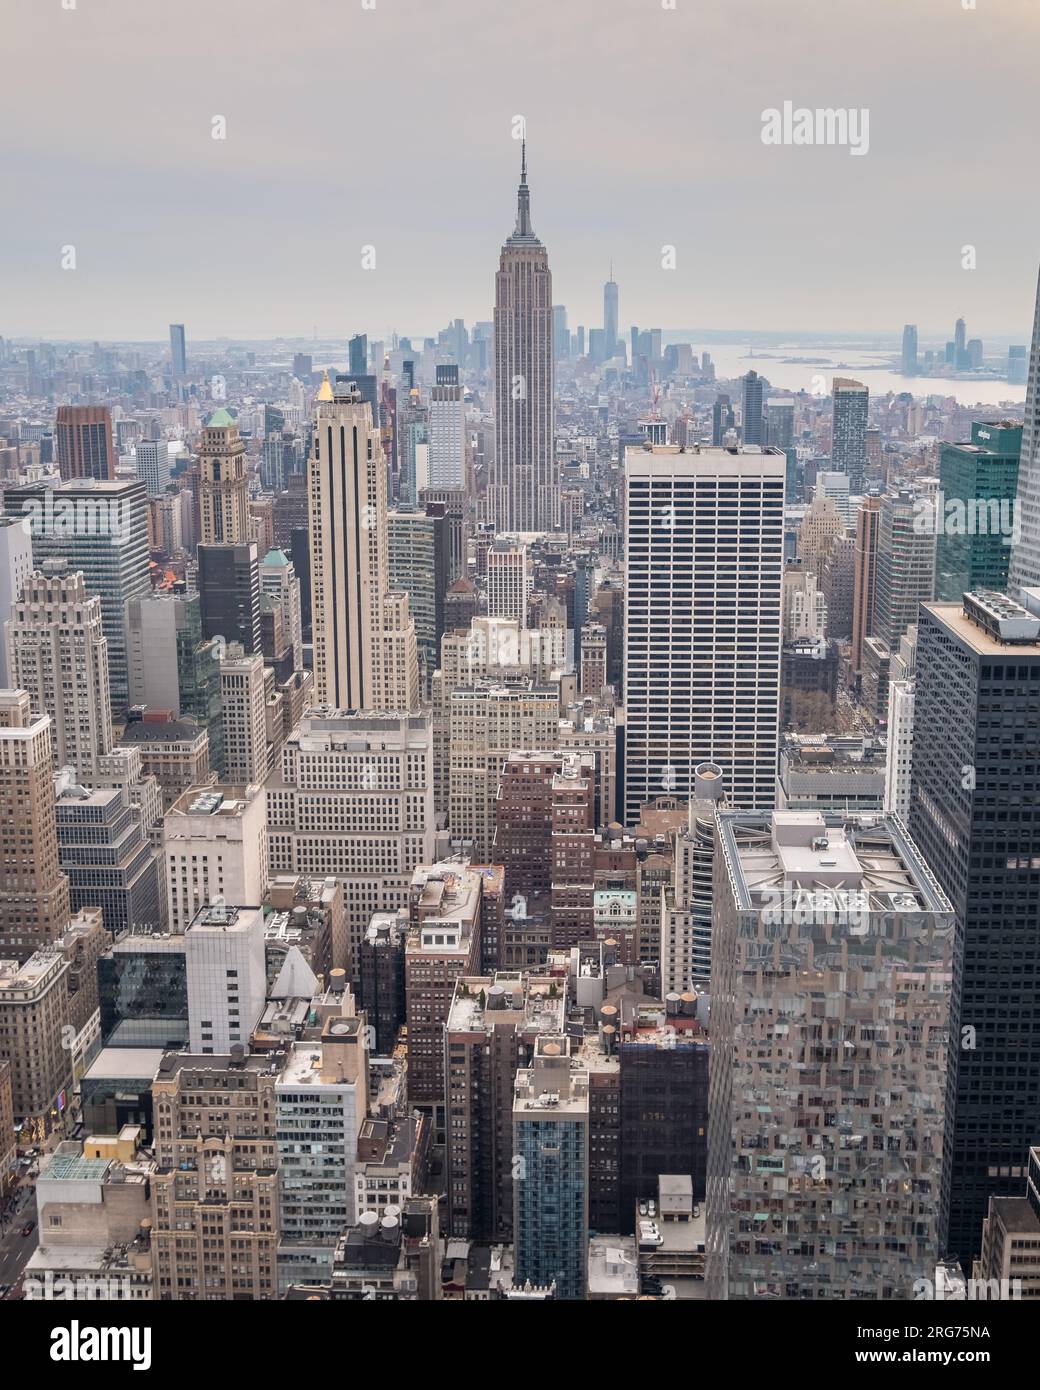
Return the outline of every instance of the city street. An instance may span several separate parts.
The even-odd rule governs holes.
[[[0,1285],[14,1285],[22,1273],[33,1251],[37,1248],[39,1235],[36,1218],[35,1190],[24,1186],[18,1193],[17,1202],[10,1215],[5,1215],[0,1223]],[[34,1222],[34,1229],[28,1237],[21,1236],[22,1227],[30,1221]]]

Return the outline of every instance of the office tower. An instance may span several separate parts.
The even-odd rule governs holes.
[[[746,446],[735,452],[710,446],[681,453],[676,445],[628,450],[626,454],[628,590],[625,615],[625,823],[636,824],[641,805],[666,792],[683,799],[691,792],[695,764],[708,759],[725,767],[731,802],[744,807],[767,807],[773,804],[779,703],[785,458],[781,452]]]
[[[171,480],[171,468],[168,444],[163,440],[150,440],[138,439],[134,450],[137,477],[143,483],[150,498],[160,498],[164,493]]]
[[[712,877],[715,842],[715,811],[724,801],[724,773],[715,763],[698,764],[694,771],[694,796],[689,800],[687,825],[676,837],[671,884],[663,892],[659,957],[662,995],[681,994],[694,988],[705,989],[710,978],[712,918]]]
[[[494,319],[495,447],[488,485],[488,513],[499,533],[550,532],[559,527],[560,499],[555,457],[554,412],[552,282],[546,250],[532,230],[524,145],[515,231],[502,248],[496,283]]]
[[[862,501],[856,518],[853,593],[851,670],[858,675],[862,668],[864,641],[874,634],[874,612],[881,498],[867,495]]]
[[[1028,348],[1023,345],[1011,345],[1008,349],[1007,374],[1008,384],[1023,385],[1027,383],[1028,376],[1029,354]]]
[[[833,539],[817,568],[820,586],[827,606],[827,635],[833,639],[850,639],[852,631],[854,591],[855,553],[855,538],[850,530],[843,535]]]
[[[208,783],[191,788],[175,800],[163,818],[162,837],[168,929],[182,934],[200,909],[218,899],[230,904],[257,904],[265,900],[269,881],[266,799],[262,786],[213,786]]]
[[[438,662],[440,640],[445,628],[445,597],[448,585],[448,545],[447,518],[437,510],[439,504],[430,504],[432,510],[405,510],[389,512],[387,522],[389,589],[407,593],[409,612],[412,617],[425,692]]]
[[[188,1040],[188,1015],[186,957],[184,934],[156,933],[146,923],[139,932],[130,932],[114,942],[97,963],[101,1035],[106,1049],[184,1050]],[[146,1091],[155,1074],[147,1078]]]
[[[405,947],[407,932],[407,909],[402,907],[398,912],[375,913],[361,941],[359,953],[359,1001],[374,1035],[373,1053],[388,1057],[395,1046],[398,1032],[406,1017],[405,988]]]
[[[494,835],[496,798],[504,762],[515,749],[552,747],[559,715],[559,686],[523,676],[507,682],[481,678],[452,690],[447,702],[448,766],[448,821],[453,838],[472,843],[474,857],[482,862],[490,860]]]
[[[571,1039],[562,1035],[539,1035],[531,1067],[517,1072],[513,1117],[513,1140],[519,1175],[514,1184],[514,1220],[515,1280],[544,1289],[554,1284],[556,1299],[582,1299],[585,1293],[589,1197],[589,1071],[571,1065]]]
[[[351,980],[357,980],[358,946],[374,912],[395,911],[406,895],[414,870],[434,857],[434,821],[431,778],[432,736],[429,715],[352,714],[311,709],[282,747],[279,765],[267,780],[267,811],[271,872],[338,878],[344,882],[350,960],[347,968]]]
[[[284,613],[286,628],[292,651],[291,670],[303,670],[303,652],[301,584],[293,562],[281,548],[271,548],[259,564],[259,578],[261,593],[277,600]]]
[[[441,1127],[446,1097],[444,1032],[458,976],[473,976],[479,972],[482,883],[482,873],[461,859],[417,866],[408,886],[409,927],[405,950],[405,979],[407,1020],[408,1102],[433,1110],[435,1127]]]
[[[774,397],[765,402],[767,438],[766,442],[772,447],[786,450],[794,446],[794,417],[795,401],[791,398]]]
[[[936,505],[937,538],[936,549],[935,598],[942,602],[958,602],[964,592],[985,589],[1002,592],[1006,589],[1014,525],[1022,427],[1007,421],[972,422],[970,440],[963,443],[943,443],[940,448],[940,482]]]
[[[528,603],[533,589],[533,577],[528,546],[515,542],[495,539],[487,554],[487,583],[488,617],[508,619],[516,622],[520,628],[526,628]]]
[[[414,505],[421,489],[429,484],[430,461],[430,410],[423,404],[419,389],[412,384],[396,413],[397,493],[400,503],[409,506]],[[408,369],[412,364],[406,363]]]
[[[272,768],[274,751],[268,736],[266,713],[267,702],[264,661],[261,655],[226,658],[220,666],[223,744],[223,780],[233,785],[245,786],[262,783]]]
[[[514,1157],[512,1115],[517,1069],[530,1064],[539,1034],[563,1034],[567,999],[559,982],[522,973],[500,971],[490,976],[458,976],[445,1025],[447,1132],[447,1226],[451,1235],[481,1244],[509,1243],[513,1237]]]
[[[557,363],[570,358],[570,334],[568,328],[566,307],[562,305],[553,305],[553,325],[554,359]]]
[[[849,477],[845,472],[825,471],[817,471],[814,499],[831,499],[845,528],[851,527],[853,520],[853,509],[849,491]]]
[[[203,429],[198,455],[198,501],[200,525],[200,544],[240,544],[249,541],[245,442],[240,437],[238,426],[227,411],[221,407],[210,417]]]
[[[64,930],[70,916],[68,880],[59,869],[52,759],[52,721],[49,715],[32,716],[29,693],[19,690],[0,691],[0,823],[7,827],[7,844],[0,860],[0,955],[24,961],[37,949],[49,947]]]
[[[599,697],[608,683],[607,676],[607,648],[606,631],[602,624],[592,622],[584,625],[581,630],[581,652],[579,690],[583,696]]]
[[[1013,548],[1009,571],[1008,592],[1014,597],[1022,586],[1032,587],[1040,584],[1040,278],[1038,287],[1030,352],[1018,484],[1016,515],[1021,531]]]
[[[258,548],[254,541],[237,544],[200,544],[197,551],[197,581],[201,604],[204,639],[221,638],[226,646],[238,642],[249,656],[262,650],[260,614],[260,582]]]
[[[281,1064],[269,1054],[251,1054],[241,1047],[231,1056],[168,1053],[153,1084],[156,1171],[152,1184],[152,1242],[157,1300],[170,1301],[277,1299],[277,1251],[279,1239],[277,1121],[275,1090]]]
[[[111,416],[108,407],[94,406],[61,406],[57,409],[55,427],[56,453],[60,477],[63,482],[86,478],[104,481],[115,479],[116,467]]]
[[[369,410],[350,382],[337,378],[335,392],[326,378],[316,398],[316,424],[309,469],[311,580],[315,691],[318,704],[340,710],[415,710],[419,702],[415,633],[405,594],[389,591],[386,474],[379,432],[372,424]]]
[[[108,644],[110,698],[113,715],[120,719],[128,703],[125,613],[128,600],[149,591],[147,501],[144,485],[139,482],[98,482],[88,478],[63,484],[55,489],[32,483],[9,489],[4,496],[5,512],[13,516],[28,516],[32,539],[34,567],[42,570],[47,559],[65,559],[69,572],[82,571],[86,593],[101,598],[103,630]]]
[[[348,366],[349,374],[353,377],[366,375],[368,368],[368,344],[367,335],[357,334],[350,339],[348,345]],[[377,363],[377,367],[381,365]]]
[[[901,358],[901,367],[903,375],[916,375],[918,370],[918,334],[916,325],[908,324],[903,328]]]
[[[618,284],[614,281],[611,267],[610,279],[604,284],[603,297],[603,318],[604,360],[612,360],[618,353],[619,295]]]
[[[354,1226],[359,1216],[356,1188],[359,1136],[367,1118],[369,1097],[368,1059],[363,1018],[332,1015],[326,1018],[319,1043],[297,1043],[291,1047],[275,1088],[279,1161],[280,1235],[278,1250],[278,1278],[282,1291],[295,1284],[325,1284],[331,1281],[334,1254],[344,1229]]]
[[[462,488],[426,488],[419,493],[419,506],[425,508],[428,515],[443,510],[447,536],[448,566],[448,579],[451,583],[463,576],[466,566],[466,543],[473,530],[473,514],[472,499]]]
[[[858,382],[850,379],[835,377],[832,382],[832,396],[833,402],[831,459],[833,470],[848,475],[850,492],[856,494],[862,493],[866,466],[866,445],[865,434],[868,422],[869,389]]]
[[[191,720],[176,720],[165,710],[145,712],[140,718],[131,718],[123,732],[118,750],[126,750],[139,759],[142,775],[157,782],[164,808],[170,806],[185,790],[205,780],[210,768],[210,754],[207,730]]]
[[[189,1051],[199,1054],[226,1055],[234,1045],[247,1045],[252,1030],[263,1011],[266,995],[266,981],[263,910],[258,906],[244,906],[215,902],[201,907],[188,926],[184,934],[189,1027]]]
[[[1029,1150],[1023,1196],[990,1197],[987,1215],[983,1224],[980,1256],[973,1262],[972,1275],[976,1287],[986,1286],[986,1293],[977,1297],[1037,1300],[1040,1296],[1040,1147],[1032,1146]]]
[[[690,991],[668,995],[665,1004],[635,1009],[630,1021],[622,1016],[622,1033],[616,1049],[620,1065],[620,1229],[624,1234],[637,1229],[639,1205],[655,1198],[662,1175],[684,1175],[691,1180],[694,1202],[705,1200],[710,1050],[706,1028],[697,1018],[698,997]]]
[[[33,571],[32,546],[28,531],[21,521],[9,516],[1,516],[0,521],[0,626],[11,617],[13,608],[20,596],[25,582]],[[10,687],[12,683],[7,660],[6,641],[0,641],[0,689]]]
[[[86,594],[82,573],[32,573],[26,582],[5,629],[8,663],[15,686],[28,692],[35,715],[50,714],[55,767],[72,766],[85,776],[92,771],[96,758],[109,754],[113,745],[106,638],[103,631],[100,598]]]
[[[968,365],[971,370],[978,370],[983,364],[984,350],[984,346],[981,339],[975,338],[967,342],[965,350]]]
[[[458,365],[445,365],[436,367],[436,381],[432,389],[428,414],[428,486],[438,488],[463,488],[468,486],[466,463],[466,426],[465,407]]]
[[[731,429],[735,429],[735,417],[729,396],[721,393],[714,402],[712,412],[712,444],[718,446],[722,445],[726,432]]]
[[[966,346],[966,324],[964,318],[958,318],[955,325],[955,332],[954,341],[956,358],[955,358],[957,365],[960,366]]]
[[[756,371],[750,370],[742,379],[742,414],[741,419],[742,433],[741,438],[744,445],[765,445],[765,421],[763,411],[763,383]]]
[[[944,1249],[964,1261],[977,1252],[988,1197],[1019,1195],[1027,1153],[1035,1140],[1040,1101],[1040,959],[1032,865],[1040,862],[1040,824],[1032,810],[1040,795],[1037,767],[1035,703],[1040,693],[1040,619],[999,595],[976,592],[957,604],[926,603],[921,610],[918,639],[909,828],[957,911],[957,927],[950,1037],[961,1044],[951,1049],[944,1170]]]
[[[169,710],[175,718],[191,718],[208,732],[211,764],[219,768],[223,764],[223,747],[220,660],[224,653],[218,639],[203,637],[201,597],[196,591],[158,591],[130,601],[127,606],[129,701],[131,706],[143,706],[156,710]]]
[[[815,573],[803,569],[794,561],[785,568],[783,587],[783,635],[785,642],[824,638],[827,630],[827,613],[826,602]]]
[[[913,738],[915,699],[915,680],[911,679],[890,680],[888,703],[888,724],[886,738],[886,772],[884,806],[886,811],[908,821],[910,813]]]
[[[807,811],[746,814],[725,810],[718,817],[719,847],[715,862],[707,1203],[707,1293],[712,1299],[800,1298],[905,1299],[938,1258],[944,1097],[954,912],[899,819]]]
[[[169,328],[171,356],[171,366],[174,377],[184,377],[187,371],[186,356],[185,330],[183,324],[171,324]]]
[[[68,777],[58,780],[55,810],[60,866],[68,881],[71,911],[78,912],[91,906],[102,909],[105,928],[115,937],[150,923],[152,930],[159,930],[165,919],[165,909],[160,896],[160,875],[151,845],[125,790],[116,787],[90,790]]]
[[[70,1023],[70,964],[61,950],[53,944],[30,953],[21,965],[4,951],[0,963],[0,1061],[10,1062],[13,1111],[22,1120],[24,1141],[39,1143],[61,1123],[65,1107],[70,1103],[73,1083],[72,1053],[63,1030]]]
[[[934,590],[936,538],[934,526],[921,524],[923,497],[909,489],[900,488],[883,496],[881,500],[878,536],[873,634],[890,652],[897,648],[900,638],[917,619],[919,604],[931,600]]]
[[[513,751],[504,764],[496,797],[494,837],[490,860],[503,866],[505,899],[510,903],[518,893],[528,900],[548,894],[552,885],[553,863],[551,858],[553,786],[555,776],[564,766],[564,757],[547,752]]]

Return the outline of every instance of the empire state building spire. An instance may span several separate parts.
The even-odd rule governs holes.
[[[530,216],[530,192],[527,180],[526,151],[526,139],[522,143],[522,156],[521,179],[518,188],[517,218],[513,235],[509,240],[509,244],[540,244],[532,228]]]

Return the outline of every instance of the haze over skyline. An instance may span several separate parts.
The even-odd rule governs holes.
[[[981,336],[1026,342],[1036,282],[1040,196],[1026,176],[1034,160],[1030,95],[1040,15],[1029,0],[1002,0],[965,12],[958,0],[892,0],[819,12],[811,0],[791,0],[782,31],[769,24],[770,0],[731,0],[721,15],[691,4],[534,0],[490,12],[479,0],[377,0],[374,10],[338,0],[231,0],[219,7],[183,0],[175,7],[80,0],[76,9],[7,0],[4,162],[11,199],[0,257],[5,335],[160,341],[169,321],[184,322],[192,339],[433,332],[450,318],[490,319],[496,257],[511,229],[520,146],[510,136],[515,115],[526,118],[533,221],[552,258],[555,302],[567,305],[570,324],[598,325],[610,259],[621,290],[620,322],[810,335],[813,331],[894,335],[910,320],[925,337],[947,333],[961,314]],[[848,148],[763,146],[762,111],[785,103],[870,110],[870,153],[853,159]],[[62,102],[42,102],[32,80],[41,50]],[[977,269],[961,269],[961,246],[976,247]],[[77,269],[61,270],[61,247],[75,246]],[[662,246],[675,246],[676,270],[661,270]],[[210,138],[216,115],[227,119],[227,139]],[[361,247],[375,247],[376,269],[362,269]]]

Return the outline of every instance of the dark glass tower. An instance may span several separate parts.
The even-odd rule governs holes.
[[[941,1240],[946,1252],[965,1261],[978,1252],[989,1195],[1020,1196],[1030,1148],[1040,1133],[1040,654],[1040,621],[999,595],[977,595],[959,604],[924,604],[920,612],[910,812],[910,831],[955,909],[956,927],[944,1152]]]
[[[198,565],[197,583],[202,609],[203,636],[208,639],[221,636],[226,643],[241,642],[247,656],[261,652],[260,593],[258,548],[255,542],[241,544],[200,544],[197,549]]]

